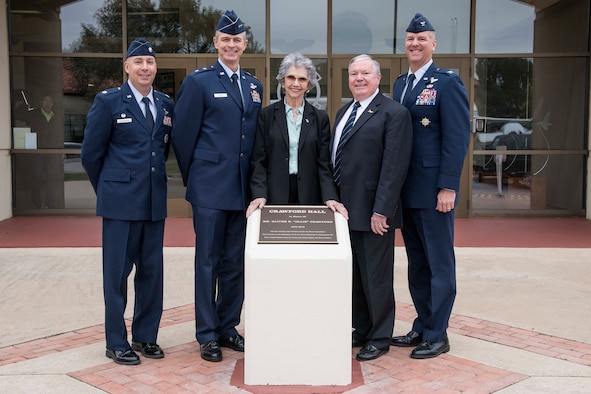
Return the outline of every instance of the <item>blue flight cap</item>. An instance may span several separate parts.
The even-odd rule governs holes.
[[[240,19],[233,10],[229,11],[227,10],[222,16],[219,21],[216,27],[216,31],[219,31],[227,34],[234,35],[238,35],[246,30],[244,23]]]
[[[133,56],[150,56],[155,57],[155,53],[150,43],[143,38],[137,38],[131,42],[128,48],[126,59]]]
[[[412,33],[418,33],[426,31],[435,31],[434,27],[431,24],[421,13],[417,13],[411,21],[406,31]]]

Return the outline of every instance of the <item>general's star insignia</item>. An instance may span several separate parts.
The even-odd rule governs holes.
[[[428,125],[432,122],[427,118],[426,117],[421,120],[421,124],[425,127],[430,126]]]

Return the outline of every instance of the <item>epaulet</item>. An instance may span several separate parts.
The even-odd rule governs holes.
[[[245,74],[257,80],[258,80],[258,78],[247,71],[244,71]]]
[[[111,88],[101,91],[101,94],[106,95],[111,94],[117,92],[119,92],[121,89],[121,87],[114,87],[116,88]]]
[[[406,72],[402,73],[396,78],[398,79],[406,75],[408,73]]]
[[[442,68],[437,67],[435,71],[435,73],[450,75],[455,73],[451,70],[450,69]]]
[[[196,74],[200,73],[203,73],[208,71],[212,71],[214,70],[214,66],[213,65],[209,65],[211,66],[196,69],[192,72]]]
[[[165,93],[160,91],[154,90],[154,93],[165,96],[166,97],[170,99],[170,96],[169,95]]]

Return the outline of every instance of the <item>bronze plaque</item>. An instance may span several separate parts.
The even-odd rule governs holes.
[[[328,207],[322,206],[267,206],[262,209],[261,214],[259,237],[259,243],[291,244],[296,243],[333,244],[337,244],[336,230],[334,213]]]

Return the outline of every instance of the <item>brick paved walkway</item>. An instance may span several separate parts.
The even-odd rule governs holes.
[[[163,360],[143,359],[139,366],[119,366],[104,356],[104,330],[100,320],[100,248],[100,218],[14,218],[0,223],[1,273],[3,332],[10,329],[10,338],[28,338],[8,341],[0,349],[0,393],[196,393],[310,394],[341,393],[500,393],[504,394],[541,393],[591,393],[591,343],[588,328],[591,324],[591,308],[587,308],[591,294],[588,279],[591,275],[591,222],[580,219],[465,219],[456,222],[460,261],[458,272],[463,284],[448,329],[452,351],[434,359],[414,360],[409,357],[410,349],[391,347],[389,353],[376,360],[360,363],[353,359],[353,383],[345,387],[279,386],[246,386],[243,379],[244,354],[225,349],[223,362],[211,363],[200,359],[198,343],[194,341],[194,305],[181,295],[189,294],[192,288],[192,252],[191,245],[194,237],[189,219],[173,218],[167,225],[168,264],[170,284],[185,286],[180,294],[169,294],[169,302],[183,298],[182,302],[169,304],[162,317],[159,341],[167,354]],[[403,334],[410,328],[415,312],[404,287],[405,262],[397,260],[397,301],[395,335]],[[55,291],[51,282],[47,287],[40,276],[48,275],[62,287],[80,291],[79,286],[93,287],[76,303],[93,302],[85,307],[73,308],[72,300],[61,300],[58,295],[76,293]],[[66,306],[81,313],[93,312],[87,323],[76,324],[76,315]],[[42,312],[34,302],[39,302],[38,293],[49,297]],[[30,333],[39,332],[41,323],[52,327],[36,337]],[[309,347],[322,346],[322,338],[312,338]],[[18,308],[8,304],[18,300]],[[352,359],[359,349],[351,349]],[[72,327],[90,326],[70,331]],[[55,247],[44,250],[40,246]]]
[[[523,375],[454,356],[452,340],[452,352],[430,360],[414,360],[408,357],[409,349],[392,347],[389,353],[377,360],[361,363],[364,384],[347,391],[335,386],[328,391],[321,391],[322,388],[276,386],[271,389],[257,386],[231,385],[232,375],[240,372],[234,371],[238,360],[243,358],[243,354],[225,349],[223,362],[217,363],[206,362],[200,358],[198,343],[192,342],[166,349],[166,357],[162,360],[142,359],[141,365],[132,367],[117,365],[106,358],[102,364],[68,373],[72,377],[109,393],[154,393],[158,392],[177,393],[231,393],[238,392],[311,393],[320,392],[343,393],[407,392],[418,393],[426,392],[451,393],[492,393],[527,378]],[[579,364],[585,366],[591,366],[591,344],[545,335],[492,322],[454,314],[451,319],[449,332]],[[0,366],[11,364],[104,341],[103,325],[86,328],[0,349]],[[193,321],[193,304],[166,310],[163,315],[161,328]],[[410,323],[415,316],[412,305],[397,303],[397,319]]]

